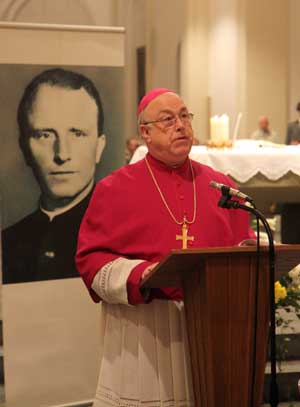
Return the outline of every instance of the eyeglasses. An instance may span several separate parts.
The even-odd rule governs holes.
[[[158,123],[162,125],[163,128],[170,128],[174,126],[176,123],[178,117],[184,125],[189,125],[193,119],[194,115],[193,113],[183,112],[178,115],[174,116],[175,115],[169,115],[160,119],[141,123],[145,125]]]

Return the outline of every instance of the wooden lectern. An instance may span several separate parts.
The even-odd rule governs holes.
[[[269,324],[269,274],[268,247],[261,247],[258,273],[256,265],[256,247],[242,247],[211,248],[199,249],[174,250],[156,267],[143,283],[144,287],[164,287],[179,286],[183,288],[192,371],[196,407],[259,407],[262,403],[262,399]],[[300,245],[276,245],[276,274],[282,274],[300,263]]]

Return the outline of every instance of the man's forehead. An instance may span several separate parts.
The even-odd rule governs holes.
[[[261,116],[259,120],[261,122],[265,122],[263,123],[270,121],[267,119],[269,118],[265,116]]]
[[[54,99],[58,102],[71,99],[71,98],[75,98],[79,100],[83,100],[85,101],[90,100],[94,103],[96,103],[94,100],[87,92],[83,87],[76,89],[71,88],[58,85],[52,85],[44,83],[38,87],[33,104],[41,102],[45,99],[49,98]]]
[[[186,109],[186,106],[180,96],[175,93],[171,92],[170,92],[162,94],[149,103],[144,112],[147,113],[158,113],[180,111],[181,110]]]
[[[73,127],[80,128],[87,128],[92,124],[93,126],[97,124],[98,116],[98,109],[96,103],[86,91],[83,87],[77,90],[46,85],[40,88],[40,93],[38,93],[36,98],[29,113],[28,118],[31,126],[35,128],[42,128],[46,127],[61,128]]]
[[[84,88],[77,89],[73,89],[57,86],[53,86],[46,84],[42,84],[39,88],[33,102],[29,116],[34,117],[37,113],[47,117],[56,114],[61,115],[74,112],[74,114],[79,114],[90,110],[93,114],[98,110],[95,100],[88,94]]]

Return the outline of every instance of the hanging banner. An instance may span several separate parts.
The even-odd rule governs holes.
[[[2,241],[2,305],[4,356],[5,391],[7,406],[35,407],[82,403],[93,399],[99,372],[101,327],[100,322],[100,305],[92,302],[75,266],[74,259],[79,226],[97,180],[124,164],[124,29],[117,28],[0,23],[0,92],[1,131],[0,190]]]

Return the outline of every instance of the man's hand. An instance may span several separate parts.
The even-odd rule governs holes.
[[[154,263],[147,267],[144,271],[142,275],[141,280],[142,281],[149,275],[159,262],[155,262],[157,263]]]
[[[257,240],[255,239],[246,239],[242,241],[237,245],[240,246],[256,246],[257,244]]]

